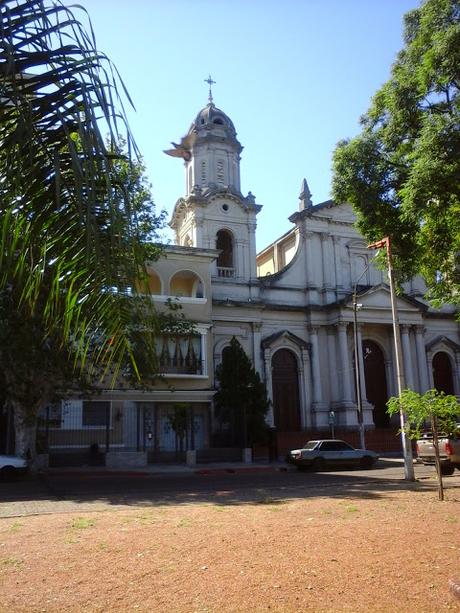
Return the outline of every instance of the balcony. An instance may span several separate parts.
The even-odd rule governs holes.
[[[159,360],[160,374],[167,376],[202,376],[207,375],[205,371],[203,337],[200,335],[193,335],[189,336],[165,336],[157,340],[157,353]]]
[[[234,278],[235,276],[235,269],[232,267],[217,267],[217,276],[220,278]]]

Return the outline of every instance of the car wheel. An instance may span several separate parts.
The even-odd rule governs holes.
[[[316,458],[313,462],[312,464],[313,470],[317,472],[320,471],[324,470],[325,464],[324,460],[321,458]]]
[[[360,467],[364,469],[369,469],[373,466],[374,462],[374,459],[370,456],[364,456],[360,461]]]
[[[298,463],[297,468],[300,472],[305,472],[307,470],[307,466],[306,466],[303,464],[299,464]]]
[[[15,470],[13,466],[5,466],[0,469],[0,480],[5,480],[5,481],[14,479],[16,475],[15,474]]]
[[[454,472],[455,468],[453,465],[449,464],[441,464],[441,474],[444,475],[452,475]]]

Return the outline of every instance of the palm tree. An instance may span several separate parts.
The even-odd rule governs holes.
[[[131,327],[133,316],[143,323],[142,346],[147,351],[155,345],[146,341],[158,328],[158,320],[148,301],[133,297],[139,284],[134,281],[144,274],[145,248],[137,224],[128,189],[114,179],[114,147],[106,147],[104,135],[108,133],[112,143],[123,137],[130,155],[138,153],[127,124],[120,92],[130,101],[114,67],[105,55],[97,51],[91,25],[85,28],[68,7],[53,0],[2,0],[0,4],[1,21],[0,76],[0,382],[5,400],[14,411],[17,453],[34,452],[36,415],[40,407],[53,400],[69,386],[90,382],[95,376],[115,379],[121,368],[128,369],[133,376],[140,376]]]

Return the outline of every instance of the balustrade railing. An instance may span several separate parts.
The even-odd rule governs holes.
[[[235,275],[235,269],[232,267],[217,267],[217,271],[218,277],[223,278],[233,278]]]

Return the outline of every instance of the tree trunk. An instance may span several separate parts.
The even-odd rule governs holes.
[[[36,412],[25,407],[17,402],[12,403],[13,408],[15,435],[15,454],[32,461],[36,458],[36,437],[37,423]]]
[[[436,469],[438,480],[438,497],[440,501],[444,501],[444,492],[442,474],[439,451],[439,441],[438,432],[437,417],[432,412],[431,417],[431,423],[433,438],[433,445],[435,452],[435,461]]]

